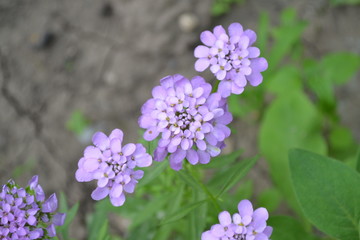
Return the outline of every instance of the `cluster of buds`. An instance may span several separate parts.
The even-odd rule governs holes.
[[[52,194],[49,198],[45,200],[45,195],[43,189],[38,183],[38,176],[34,176],[29,182],[27,187],[25,189],[18,186],[13,180],[9,180],[7,184],[3,185],[0,194],[0,239],[21,239],[25,240],[30,239],[49,239],[56,236],[55,226],[59,226],[63,225],[66,215],[63,213],[58,213],[56,212],[58,204],[57,199],[55,194]]]

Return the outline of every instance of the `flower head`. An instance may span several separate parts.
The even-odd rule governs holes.
[[[194,55],[198,59],[195,64],[195,69],[200,72],[201,72],[210,67],[211,72],[213,73],[220,82],[218,91],[222,97],[228,97],[231,93],[235,94],[239,94],[243,92],[244,88],[248,81],[253,86],[258,86],[262,81],[262,77],[261,73],[267,69],[268,65],[266,59],[259,57],[261,51],[256,47],[251,46],[256,40],[256,33],[249,29],[244,31],[240,23],[232,23],[228,28],[228,34],[222,26],[216,26],[213,31],[203,31],[200,37],[204,45],[200,45],[195,48]]]
[[[100,132],[95,133],[92,139],[94,146],[88,146],[84,151],[84,156],[79,160],[78,169],[76,172],[76,179],[80,182],[87,182],[93,180],[97,180],[97,188],[93,191],[91,195],[94,200],[100,200],[109,195],[111,203],[115,206],[120,206],[124,204],[125,200],[125,193],[132,193],[139,179],[143,178],[143,171],[134,169],[137,167],[149,167],[152,163],[152,157],[146,153],[145,147],[141,144],[136,144],[130,143],[123,146],[122,147],[123,133],[120,129],[116,129],[111,132],[108,138],[104,133]]]
[[[232,116],[227,107],[226,99],[221,98],[220,94],[216,93],[211,93],[211,85],[206,83],[204,79],[198,76],[190,80],[180,75],[168,76],[160,80],[160,85],[155,87],[152,92],[153,98],[149,99],[142,107],[142,115],[139,119],[139,123],[140,127],[146,129],[144,135],[144,139],[148,141],[152,141],[160,135],[161,136],[154,154],[154,160],[161,161],[169,154],[170,165],[174,170],[178,170],[182,168],[182,163],[185,158],[193,165],[198,163],[205,164],[209,162],[211,157],[218,155],[224,146],[224,139],[230,136],[230,130],[226,125],[232,121]]]
[[[0,239],[48,239],[56,236],[56,231],[54,225],[59,226],[63,225],[65,220],[66,215],[63,213],[58,213],[56,212],[58,204],[57,199],[55,194],[53,194],[45,201],[45,195],[41,187],[38,183],[38,176],[34,176],[29,182],[27,187],[25,189],[20,187],[13,181],[9,180],[7,184],[2,186],[0,194]]]
[[[221,212],[218,217],[219,219],[219,223],[212,226],[210,230],[206,231],[202,234],[201,240],[269,240],[272,233],[272,227],[268,226],[266,222],[269,216],[267,210],[264,208],[259,208],[254,211],[251,202],[248,200],[242,200],[238,205],[238,213],[236,213],[231,216],[229,212],[225,211]]]

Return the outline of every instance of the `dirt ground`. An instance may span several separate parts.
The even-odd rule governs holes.
[[[259,16],[262,11],[268,11],[273,24],[277,23],[280,11],[288,7],[296,8],[301,18],[310,22],[303,38],[307,54],[318,57],[333,51],[350,51],[360,54],[360,7],[330,7],[328,0],[247,0],[244,4],[234,7],[225,17],[215,18],[210,15],[211,0],[115,0],[111,1],[87,0],[0,0],[0,181],[2,185],[17,172],[16,180],[23,186],[34,173],[40,176],[40,182],[48,194],[62,190],[67,194],[70,203],[81,201],[83,211],[92,207],[94,202],[89,200],[91,187],[86,184],[77,183],[74,178],[78,160],[90,138],[81,139],[64,127],[74,110],[80,110],[91,122],[90,133],[99,130],[109,133],[113,128],[122,128],[125,133],[125,142],[136,142],[138,135],[137,119],[140,114],[140,106],[150,97],[152,87],[158,84],[159,79],[167,75],[179,73],[189,78],[195,76],[193,50],[199,41],[199,32],[219,24],[227,25],[232,22],[240,22],[246,28],[256,29]],[[344,124],[352,129],[356,137],[360,142],[360,94],[360,79],[359,74],[350,83],[336,90],[340,100],[339,110]],[[240,121],[236,124],[241,130],[241,136],[235,136],[230,146],[234,148],[246,148],[245,155],[250,156],[256,154],[257,125]],[[259,181],[257,189],[269,185],[264,161],[250,174]],[[78,239],[85,239],[84,227],[79,219],[75,225],[74,236]],[[203,73],[205,77],[210,77],[209,73]]]

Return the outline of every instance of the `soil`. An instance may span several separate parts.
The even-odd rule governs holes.
[[[138,120],[141,105],[151,96],[151,90],[163,76],[179,73],[189,78],[195,75],[193,49],[199,42],[199,32],[220,24],[227,25],[232,22],[239,22],[246,28],[256,29],[260,13],[267,10],[273,24],[278,22],[279,14],[284,8],[295,7],[301,18],[309,23],[303,38],[307,54],[317,58],[334,51],[349,51],[360,54],[360,6],[331,7],[328,0],[248,0],[240,5],[235,5],[225,17],[213,18],[210,12],[212,1],[208,0],[119,0],[115,1],[75,0],[0,0],[0,162],[0,180],[2,184],[12,177],[23,186],[35,174],[40,175],[40,183],[47,193],[65,191],[70,204],[80,201],[82,210],[72,227],[73,237],[85,240],[84,211],[90,211],[95,203],[89,198],[92,186],[75,182],[74,175],[79,159],[85,146],[89,144],[91,134],[99,130],[108,133],[115,128],[124,129],[126,142],[136,142],[138,138]],[[360,95],[356,93],[360,88],[359,73],[347,84],[337,89],[340,115],[343,123],[352,129],[356,139],[360,142]],[[245,156],[254,156],[258,151],[256,147],[258,126],[248,121],[239,121],[235,124],[242,134],[232,138],[230,148],[245,148]],[[92,123],[86,134],[79,138],[65,127],[73,112],[79,110]],[[251,174],[253,179],[257,179],[256,190],[269,186],[265,160],[261,160]],[[207,72],[200,75],[210,79],[211,73]]]

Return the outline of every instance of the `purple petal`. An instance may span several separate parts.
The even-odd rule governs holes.
[[[152,89],[152,94],[153,98],[159,99],[163,99],[162,100],[166,98],[167,97],[167,93],[166,89],[162,86],[157,86]]]
[[[59,226],[63,225],[65,221],[66,215],[65,213],[56,213],[53,217],[53,221],[54,225]]]
[[[101,154],[102,155],[100,150],[99,149],[99,148],[93,146],[89,146],[85,148],[84,153],[84,157],[87,158],[97,158],[95,159],[101,158]]]
[[[226,34],[226,32],[224,28],[220,25],[216,26],[213,30],[214,34],[218,39],[221,35]]]
[[[212,235],[210,231],[205,231],[207,232],[202,233],[201,240],[219,240],[219,238]]]
[[[121,206],[123,205],[126,199],[124,194],[120,195],[120,197],[114,198],[115,197],[110,197],[110,202],[111,200],[112,205],[116,207]]]
[[[216,224],[212,226],[210,231],[212,232],[210,233],[217,237],[223,237],[225,234],[224,228],[223,226],[219,224]]]
[[[205,141],[201,140],[198,139],[196,142],[196,144],[200,151],[201,150],[206,150],[206,145]]]
[[[249,53],[248,56],[248,58],[256,58],[260,55],[260,51],[259,48],[255,47],[250,47],[247,49]]]
[[[156,127],[152,127],[148,129],[147,129],[144,134],[144,139],[148,141],[151,141],[155,139],[159,134],[158,129],[157,131]]]
[[[258,72],[253,72],[251,75],[247,76],[248,81],[249,81],[252,86],[257,86],[262,82],[263,78],[262,74]]]
[[[198,163],[199,161],[199,157],[196,151],[192,149],[189,149],[186,154],[186,157],[190,164],[194,165]]]
[[[218,93],[220,93],[222,97],[226,98],[227,97],[231,95],[231,89],[232,85],[230,81],[221,81],[219,84],[218,89]]]
[[[256,209],[253,214],[253,217],[254,221],[266,221],[268,218],[269,217],[268,212],[265,208],[261,207],[261,208]]]
[[[167,155],[169,153],[167,152],[165,147],[157,147],[154,153],[154,160],[157,161],[163,161]]]
[[[170,161],[173,161],[174,163],[178,163],[182,161],[186,156],[186,151],[182,150],[183,149],[178,149],[178,150],[174,152],[174,153],[170,155]]]
[[[249,45],[251,45],[255,42],[257,38],[256,33],[252,30],[249,29],[245,30],[243,34],[246,35],[249,39],[250,40]]]
[[[242,217],[247,216],[252,216],[253,212],[253,208],[251,203],[250,201],[245,199],[245,200],[240,201],[240,203],[238,205],[238,210],[240,214]]]
[[[99,167],[99,164],[98,159],[90,158],[91,159],[86,159],[84,162],[83,166],[85,171],[90,172],[94,171],[95,170]]]
[[[147,154],[144,154],[142,157],[138,158],[136,158],[136,165],[139,167],[149,167],[152,163],[152,159],[151,155]]]
[[[199,158],[199,162],[202,164],[206,164],[210,162],[210,156],[207,152],[203,151],[197,151],[198,153]]]
[[[89,182],[89,181],[93,180],[93,178],[92,173],[87,172],[80,168],[80,169],[77,170],[75,176],[77,181],[80,182]]]
[[[47,229],[48,235],[51,237],[55,237],[56,236],[56,232],[54,224],[52,224],[48,226]]]
[[[237,85],[233,83],[231,87],[231,93],[236,94],[237,94],[237,95],[242,93],[244,91],[244,87],[240,87]]]
[[[108,187],[100,188],[98,187],[92,192],[91,197],[95,200],[100,200],[106,197],[109,193],[109,189]]]
[[[92,140],[95,146],[96,146],[102,150],[106,150],[109,146],[110,141],[109,140],[109,139],[105,134],[101,132],[98,132],[93,135]]]
[[[209,59],[207,58],[202,58],[198,59],[195,63],[195,70],[199,72],[203,72],[205,69],[209,67],[210,63]]]
[[[134,153],[136,149],[136,145],[132,143],[128,143],[130,144],[127,144],[123,147],[122,152],[124,155],[125,156],[129,156]]]
[[[229,33],[229,34],[231,37],[234,36],[240,36],[243,32],[243,28],[241,24],[239,23],[233,23],[228,27]]]
[[[53,194],[43,203],[42,208],[42,212],[47,213],[53,212],[57,209],[58,203],[57,198],[55,193]]]
[[[28,184],[31,190],[32,189],[33,189],[37,186],[38,182],[38,176],[36,175],[32,177]]]
[[[220,154],[221,152],[220,148],[219,148],[215,146],[208,145],[206,151],[211,155],[209,156],[214,157]]]
[[[209,48],[205,46],[201,45],[200,45],[196,47],[194,51],[194,56],[197,58],[207,58],[209,55]]]
[[[256,58],[251,60],[251,64],[250,66],[253,70],[253,72],[261,72],[265,71],[268,67],[268,63],[266,59],[261,57],[262,58]]]
[[[124,191],[128,193],[133,193],[135,189],[137,183],[138,182],[133,180],[131,181],[125,185],[124,186]]]
[[[123,134],[122,130],[118,129],[114,129],[109,136],[109,139],[112,140],[112,139],[117,138],[121,141],[123,140]]]
[[[211,47],[212,46],[213,46],[216,40],[216,39],[213,33],[207,30],[207,31],[202,32],[200,36],[201,41],[206,45]]]
[[[268,237],[270,237],[273,231],[273,228],[271,226],[267,226],[264,230],[263,233]]]
[[[117,138],[115,138],[111,140],[110,144],[110,148],[112,153],[120,153],[122,151],[121,140]]]
[[[225,211],[222,211],[224,212],[221,212],[218,216],[219,221],[221,225],[225,227],[231,224],[232,222],[231,216],[229,212]]]
[[[254,240],[268,240],[269,239],[265,234],[260,232],[261,233],[257,233]]]
[[[123,189],[123,186],[120,184],[115,183],[110,192],[110,197],[114,197],[115,198],[119,197],[122,193]]]

